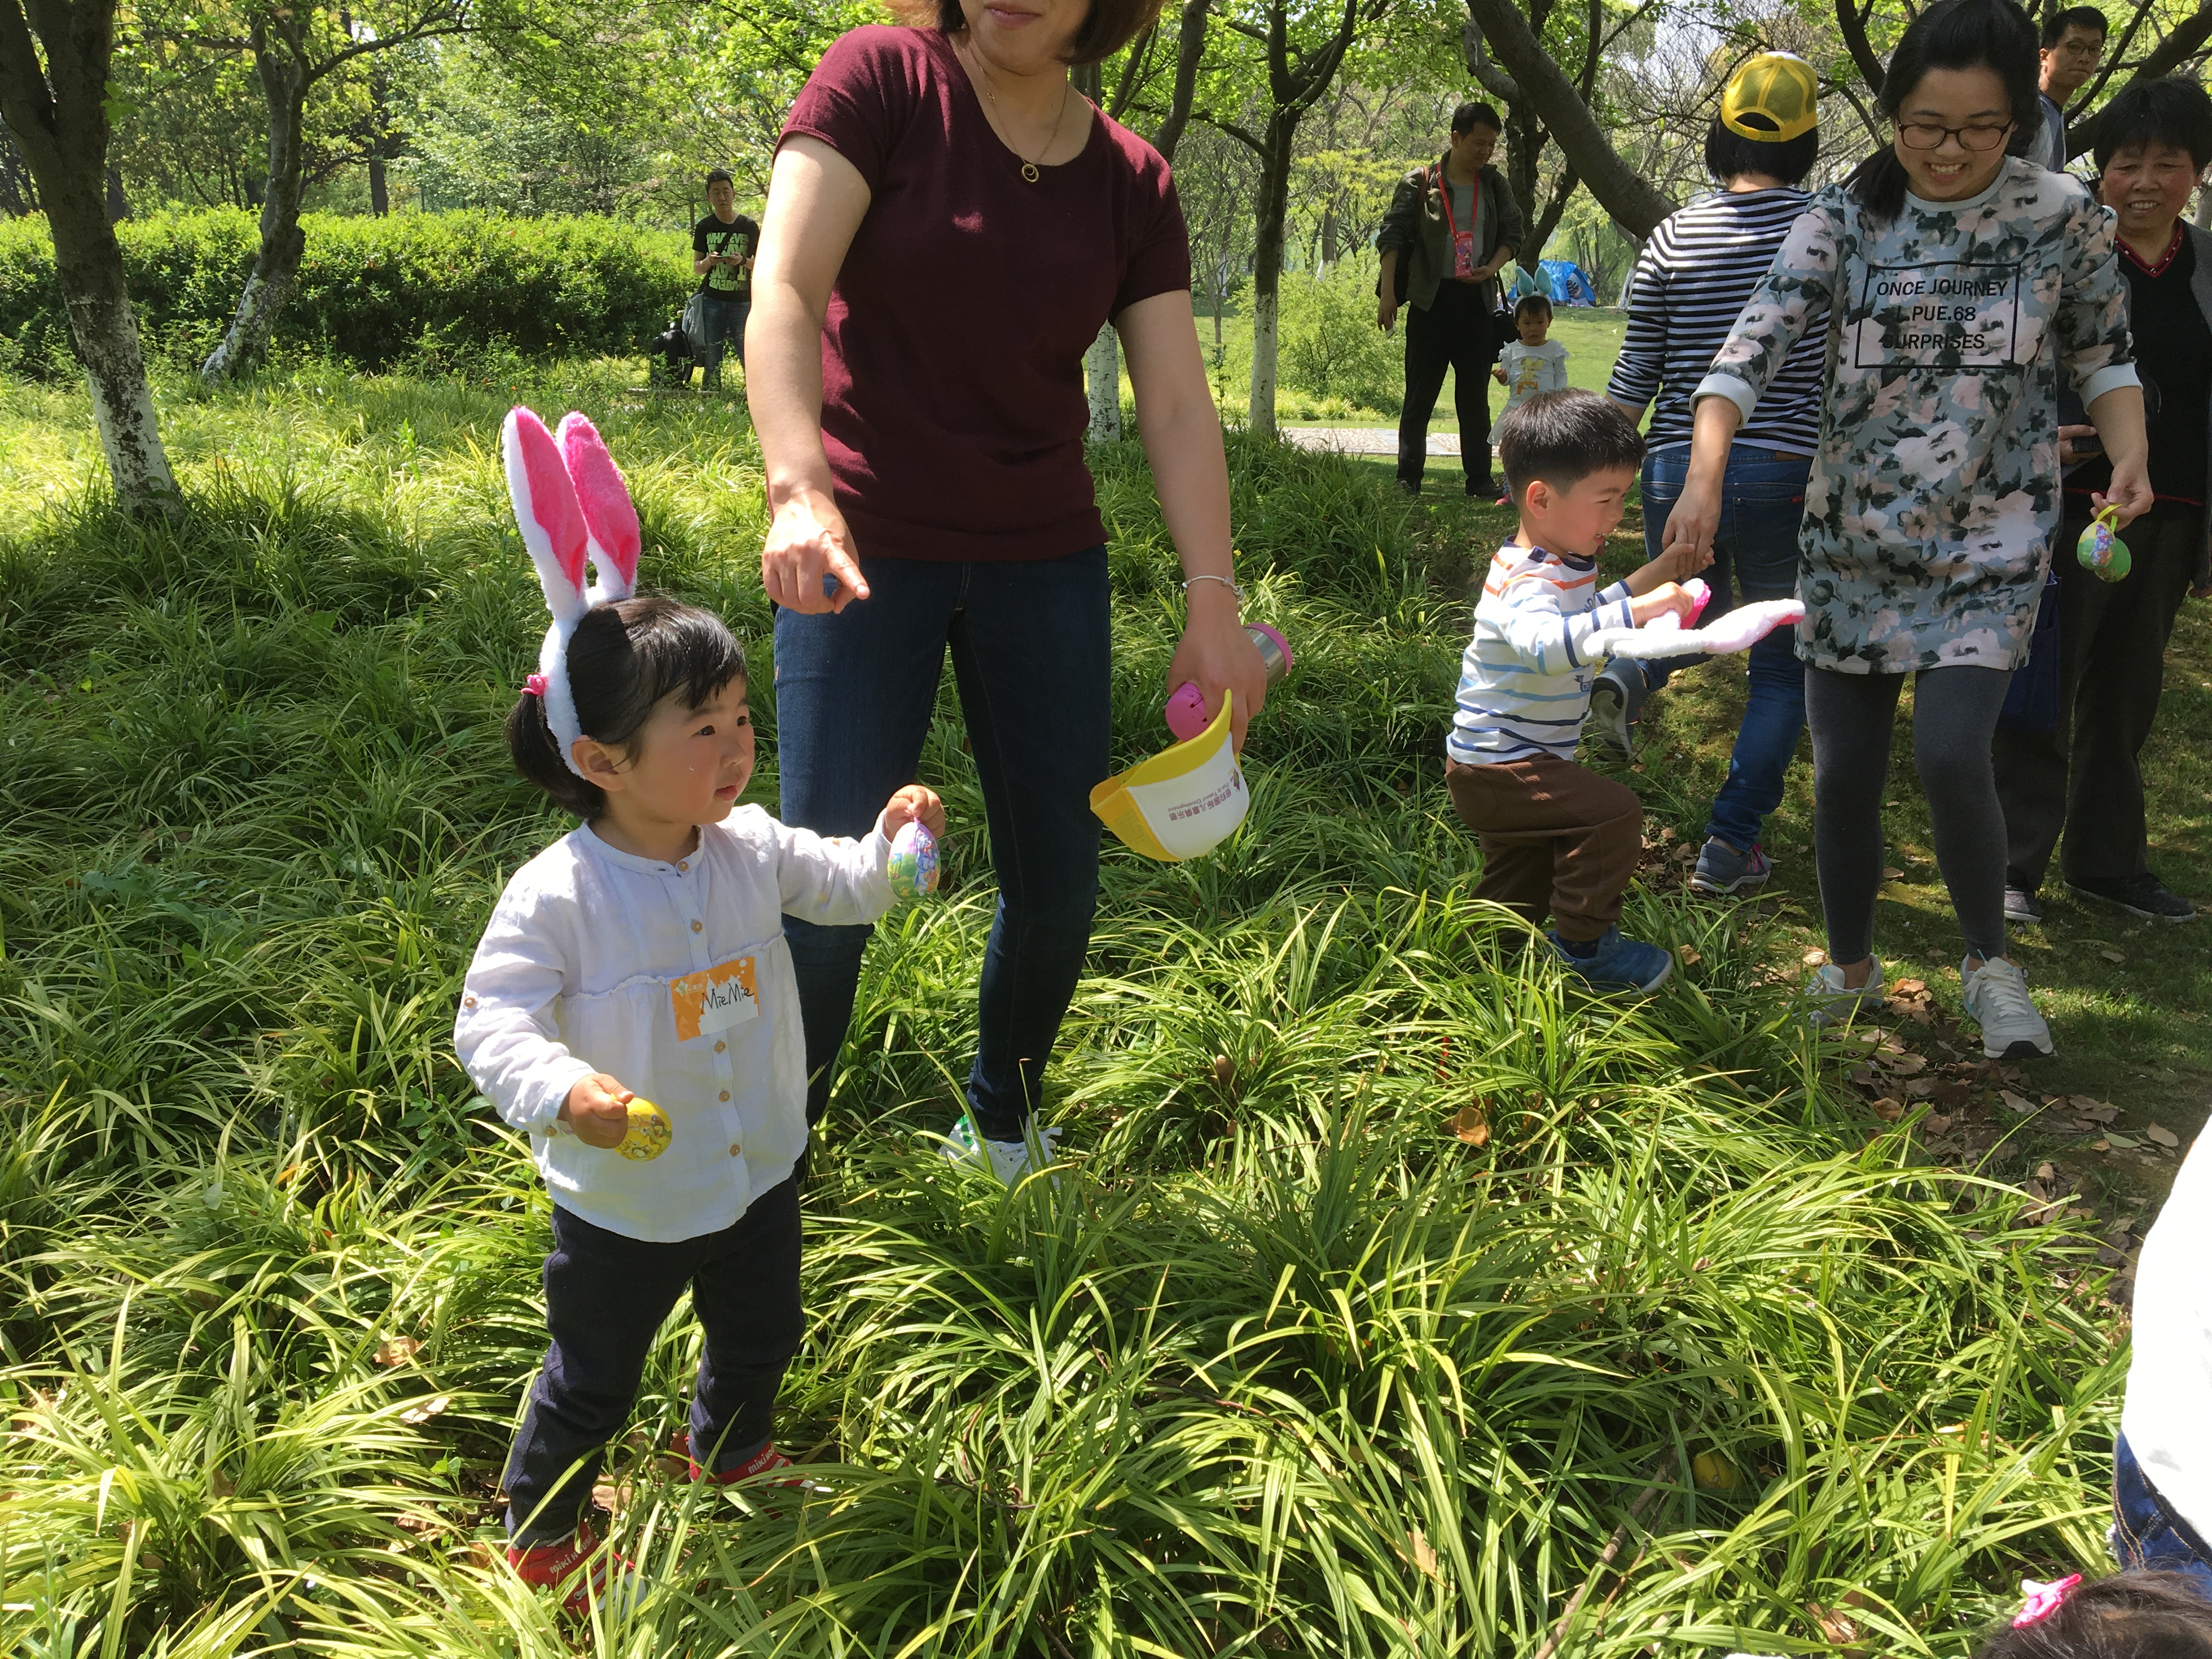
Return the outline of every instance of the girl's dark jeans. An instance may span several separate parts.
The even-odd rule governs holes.
[[[551,1343],[535,1382],[504,1474],[509,1536],[520,1546],[554,1541],[574,1534],[600,1465],[602,1449],[629,1421],[649,1351],[667,1315],[687,1287],[705,1338],[689,1421],[693,1455],[717,1472],[740,1464],[769,1442],[775,1395],[803,1334],[799,1280],[800,1225],[795,1181],[788,1179],[757,1198],[735,1224],[715,1233],[673,1243],[644,1242],[593,1224],[556,1206],[553,1212],[554,1248],[543,1269]]]
[[[1000,898],[980,974],[977,1048],[965,1089],[976,1133],[1001,1141],[1020,1139],[1088,950],[1097,894],[1101,827],[1088,797],[1111,767],[1108,557],[1103,544],[1054,560],[953,562],[864,558],[871,596],[832,616],[778,611],[775,623],[776,730],[783,822],[828,835],[866,836],[894,789],[915,781],[948,646],[981,792]],[[869,927],[826,927],[786,918],[805,1030],[809,1121],[819,1119],[852,1012]],[[953,823],[951,833],[973,835],[975,825]]]

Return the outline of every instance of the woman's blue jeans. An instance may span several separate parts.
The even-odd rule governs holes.
[[[1799,560],[1798,535],[1811,459],[1784,455],[1763,445],[1733,443],[1724,476],[1711,566],[1701,574],[1714,592],[1703,621],[1715,620],[1737,602],[1791,598],[1796,592]],[[1705,834],[1741,850],[1759,841],[1764,820],[1781,804],[1784,777],[1804,726],[1803,669],[1795,653],[1796,629],[1778,628],[1748,651],[1749,701],[1731,757],[1728,779],[1713,801]],[[1687,444],[1672,444],[1649,454],[1643,467],[1641,493],[1648,557],[1658,556],[1665,525],[1685,486],[1690,453]],[[1646,694],[1696,657],[1680,657],[1641,664]]]
[[[915,777],[948,646],[981,787],[1000,896],[981,970],[977,1050],[965,1091],[976,1133],[992,1139],[1018,1139],[1041,1094],[1043,1073],[1087,952],[1097,895],[1101,824],[1089,809],[1089,793],[1111,769],[1108,557],[1103,545],[1054,560],[957,562],[878,557],[860,562],[872,596],[833,616],[779,610],[775,619],[776,732],[783,821],[827,835],[866,836],[893,792]],[[819,1120],[853,1008],[869,927],[829,927],[786,917],[805,1034],[809,1122]]]
[[[2212,1555],[2201,1535],[2173,1510],[2147,1479],[2124,1434],[2118,1438],[2115,1451],[2112,1547],[2122,1569],[2179,1571],[2191,1577],[2199,1593],[2212,1600]]]

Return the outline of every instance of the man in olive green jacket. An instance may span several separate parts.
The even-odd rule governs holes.
[[[1382,258],[1378,325],[1390,331],[1401,302],[1411,304],[1405,343],[1406,392],[1400,428],[1397,476],[1401,489],[1418,495],[1425,466],[1427,428],[1448,367],[1453,374],[1468,495],[1488,497],[1498,493],[1491,471],[1488,375],[1500,344],[1494,317],[1498,301],[1497,271],[1513,257],[1524,229],[1522,211],[1501,173],[1488,163],[1503,125],[1495,110],[1480,103],[1462,103],[1453,113],[1449,147],[1436,164],[1410,172],[1398,186],[1376,240]]]

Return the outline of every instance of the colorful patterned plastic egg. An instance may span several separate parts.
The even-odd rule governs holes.
[[[2113,522],[2117,510],[2109,507],[2099,513],[2082,533],[2077,544],[2077,558],[2083,568],[2108,583],[2124,580],[2131,568],[2131,556],[2124,543],[2118,539]]]
[[[655,1103],[641,1097],[633,1097],[628,1105],[628,1127],[623,1138],[616,1149],[623,1158],[635,1161],[652,1161],[666,1151],[672,1140],[672,1125],[665,1112]]]
[[[909,822],[896,833],[891,843],[887,868],[888,878],[894,888],[903,895],[918,897],[935,892],[939,879],[939,861],[935,836],[919,820]]]

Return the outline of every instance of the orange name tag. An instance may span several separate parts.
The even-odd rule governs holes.
[[[753,958],[746,956],[671,981],[671,994],[678,1041],[686,1041],[753,1020],[760,1013]]]

